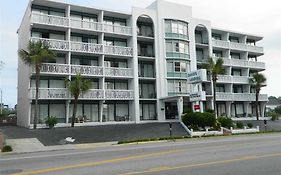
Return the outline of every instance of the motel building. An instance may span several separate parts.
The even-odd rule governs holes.
[[[48,44],[57,54],[55,61],[42,64],[40,80],[39,99],[39,126],[45,126],[45,120],[47,116],[56,116],[59,122],[58,126],[70,126],[73,107],[71,95],[65,84],[65,79],[73,79],[78,72],[93,83],[90,90],[79,97],[77,116],[77,125],[83,126],[111,124],[179,121],[181,114],[188,110],[202,111],[213,108],[213,87],[210,77],[202,66],[210,56],[214,59],[223,58],[224,62],[225,74],[218,77],[216,98],[218,115],[222,115],[237,120],[255,119],[255,96],[254,89],[248,81],[252,74],[265,70],[265,63],[257,61],[264,53],[263,48],[258,46],[262,36],[213,27],[211,21],[196,18],[192,16],[192,7],[159,0],[144,8],[133,7],[130,13],[101,9],[88,6],[82,6],[46,0],[30,0],[18,30],[19,49],[27,49],[29,41],[41,41]],[[33,67],[26,65],[18,58],[18,125],[31,128],[33,124],[35,97],[35,72]],[[266,94],[260,94],[259,99],[262,120],[268,98]]]

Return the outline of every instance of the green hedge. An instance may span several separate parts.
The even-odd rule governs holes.
[[[231,118],[220,116],[222,117],[218,117],[217,121],[218,119],[218,121],[221,125],[223,127],[230,129],[230,127],[234,127],[234,126],[233,122]]]
[[[211,113],[207,112],[202,113],[198,112],[187,113],[182,116],[182,120],[185,125],[194,129],[197,129],[198,127],[205,128],[206,126],[210,126],[211,127],[215,126],[216,122],[215,116]]]

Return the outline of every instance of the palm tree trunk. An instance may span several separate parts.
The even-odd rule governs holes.
[[[255,93],[256,97],[255,105],[256,111],[256,117],[258,121],[259,119],[259,105],[258,100],[259,94],[259,90],[256,90],[256,95]]]
[[[74,104],[73,109],[73,113],[72,118],[71,127],[74,127],[76,113],[77,111],[77,107],[78,97],[74,97],[74,102],[73,106]]]
[[[38,107],[39,90],[40,73],[40,65],[37,64],[35,70],[36,68],[36,79],[35,83],[36,87],[35,102],[34,118],[33,125],[33,129],[36,129],[37,128],[38,112],[39,110],[38,109],[39,105]]]
[[[216,99],[216,81],[217,80],[213,79],[213,99],[214,113],[216,120],[217,118],[217,114]]]

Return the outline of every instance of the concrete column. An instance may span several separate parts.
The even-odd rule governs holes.
[[[99,101],[99,122],[102,123],[103,113],[103,105],[104,101]]]
[[[260,102],[260,115],[261,117],[265,117],[264,114],[266,106],[266,102]]]
[[[231,116],[231,102],[226,102],[226,116],[230,118]]]
[[[177,107],[178,111],[179,121],[181,121],[181,116],[183,112],[183,97],[179,97],[177,100]]]
[[[66,123],[69,123],[70,113],[70,100],[67,100],[66,103]]]
[[[248,117],[249,107],[249,103],[251,102],[244,102],[244,110],[246,114],[245,118],[246,117]]]

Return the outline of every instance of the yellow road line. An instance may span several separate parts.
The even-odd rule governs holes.
[[[63,166],[59,167],[55,167],[43,169],[37,170],[27,171],[19,173],[11,174],[14,175],[30,175],[46,173],[50,172],[66,170],[66,169],[70,169],[86,167],[99,165],[103,164],[112,163],[123,161],[127,161],[128,160],[144,158],[156,156],[159,156],[167,154],[181,152],[187,149],[178,149],[176,150],[172,150],[160,152],[146,154],[131,156],[118,158],[106,160],[100,161],[92,162],[77,164]]]
[[[187,165],[175,166],[163,166],[151,168],[147,170],[141,171],[130,172],[126,173],[118,174],[119,175],[135,175],[144,174],[155,173],[164,171],[168,171],[178,169],[182,169],[196,167],[213,165],[220,164],[225,164],[229,163],[242,161],[247,160],[251,160],[263,158],[274,157],[281,156],[281,153],[274,153],[276,154],[259,155],[255,155],[245,156],[238,158],[231,159],[218,161],[209,162],[192,164]]]

